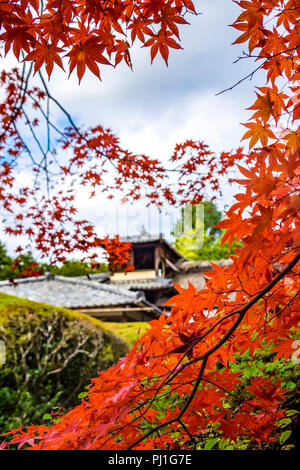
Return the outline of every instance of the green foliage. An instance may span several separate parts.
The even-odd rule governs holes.
[[[299,366],[290,361],[284,362],[284,358],[273,360],[275,353],[270,352],[272,343],[262,349],[255,352],[253,358],[248,351],[241,355],[235,354],[236,361],[229,364],[231,371],[242,373],[241,377],[244,383],[237,386],[233,393],[227,395],[225,406],[229,413],[234,411],[242,402],[250,398],[246,392],[246,385],[249,385],[252,378],[257,377],[271,378],[273,382],[277,382],[282,381],[281,387],[287,390],[287,395],[282,405],[286,410],[286,417],[278,422],[278,429],[274,443],[270,444],[260,443],[250,440],[242,436],[238,437],[237,442],[218,437],[218,426],[211,426],[203,437],[203,441],[196,446],[200,450],[208,450],[207,446],[214,441],[214,449],[225,450],[247,450],[264,449],[287,450],[291,449],[295,446],[296,432],[300,403],[299,391],[296,386],[299,381],[300,370]]]
[[[228,258],[230,256],[235,256],[235,250],[238,246],[235,240],[232,245],[231,250],[229,251],[227,242],[221,246],[221,237],[214,238],[210,235],[204,234],[204,242],[202,248],[198,250],[190,250],[189,246],[191,242],[189,238],[182,237],[181,239],[176,240],[175,248],[184,256],[188,259],[192,261],[204,260],[215,261]]]
[[[97,267],[92,267],[91,263],[76,261],[78,260],[69,260],[64,263],[61,267],[53,266],[49,266],[47,267],[50,272],[54,274],[63,276],[72,277],[83,276],[88,274],[92,274],[104,272],[108,272],[108,265],[102,264]]]
[[[218,211],[216,205],[211,201],[203,201],[204,209],[204,229],[206,233],[209,233],[212,238],[214,238],[221,234],[221,230],[220,229],[215,227],[222,219],[222,212]]]
[[[128,346],[132,347],[136,339],[141,336],[146,332],[148,324],[145,322],[138,322],[118,323],[110,322],[106,324],[106,328],[121,337],[128,345]]]
[[[204,260],[208,260],[213,261],[227,258],[230,256],[235,255],[235,250],[238,246],[236,242],[233,243],[230,252],[229,250],[227,242],[221,246],[221,241],[224,230],[222,231],[214,226],[220,222],[222,218],[222,213],[218,211],[216,205],[211,201],[205,201],[200,204],[204,204],[204,227],[201,220],[195,219],[195,211],[192,212],[192,224],[193,228],[188,231],[184,236],[177,237],[175,241],[175,248],[184,256],[191,261]],[[194,243],[193,241],[196,237],[201,238],[199,234],[204,229],[204,237],[202,249],[196,249],[193,247]],[[175,225],[174,233],[180,233],[179,227],[182,223],[182,220],[178,220]]]
[[[0,279],[2,280],[7,279],[9,278],[9,274],[12,264],[12,260],[8,255],[5,247],[0,241]]]
[[[85,275],[99,273],[108,271],[108,264],[100,264],[95,267],[90,263],[73,260],[66,261],[65,263],[60,266],[51,266],[47,264],[40,264],[36,261],[31,253],[23,254],[19,256],[15,260],[8,255],[6,248],[0,241],[0,280],[17,279],[22,275],[26,277],[28,274],[30,277],[32,271],[38,271],[38,274],[43,274],[47,271],[59,275],[69,277],[83,276]]]
[[[21,273],[25,273],[27,269],[31,271],[31,270],[35,269],[43,269],[36,261],[31,253],[23,254],[18,257],[17,262],[10,257],[7,253],[5,246],[0,242],[0,280],[15,279],[20,277]]]
[[[82,391],[89,378],[97,375],[97,371],[107,368],[128,352],[128,347],[122,339],[108,330],[102,322],[82,314],[65,309],[51,306],[13,297],[5,294],[0,294],[0,338],[6,345],[6,363],[0,366],[0,432],[5,432],[22,424],[41,423],[59,402],[60,412],[64,412],[79,402],[78,394]]]
[[[223,437],[219,429],[220,423],[212,423],[207,419],[204,430],[193,436],[191,442],[196,450],[289,450],[295,447],[297,424],[299,420],[300,396],[296,385],[299,381],[300,367],[291,361],[284,362],[283,358],[273,361],[275,354],[269,351],[274,345],[270,344],[262,349],[255,352],[253,358],[248,351],[241,355],[235,354],[236,362],[231,362],[229,366],[232,372],[239,372],[243,383],[238,385],[235,390],[226,394],[223,404],[229,416],[245,401],[249,399],[246,386],[250,384],[251,378],[260,376],[270,378],[275,382],[283,381],[282,388],[287,389],[287,395],[282,405],[285,410],[285,417],[278,422],[278,429],[273,443],[269,444],[241,435],[237,437],[236,441]],[[155,404],[156,413],[154,418],[160,422],[166,420],[166,416],[169,410],[173,411],[176,407],[181,408],[187,400],[187,396],[180,396],[176,393],[169,394],[167,388],[157,396]],[[144,420],[143,427],[145,432],[151,429],[151,424]],[[178,434],[177,430],[173,435],[175,441]],[[216,367],[223,369],[223,365],[219,363]]]
[[[211,201],[203,201],[198,205],[194,205],[188,204],[183,208],[181,210],[181,218],[175,223],[174,233],[181,233],[184,229],[185,212],[189,213],[192,219],[192,227],[194,230],[202,228],[204,222],[204,228],[205,232],[210,233],[213,237],[220,235],[221,230],[215,227],[214,226],[220,222],[222,218],[222,212],[218,211],[216,205]],[[199,217],[199,213],[197,210],[200,206],[204,206],[204,220],[196,217]]]

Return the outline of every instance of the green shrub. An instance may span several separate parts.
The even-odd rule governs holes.
[[[252,378],[259,377],[269,378],[274,382],[282,381],[282,387],[288,391],[282,406],[286,410],[285,417],[279,421],[274,442],[270,443],[260,442],[243,435],[238,436],[236,441],[223,437],[219,429],[219,423],[212,423],[207,419],[205,430],[198,435],[194,435],[191,442],[196,450],[290,450],[296,446],[297,430],[300,412],[300,400],[298,384],[299,383],[300,367],[290,360],[286,362],[281,358],[274,361],[275,353],[270,351],[274,345],[270,344],[256,351],[252,357],[248,351],[241,355],[235,354],[236,362],[229,362],[230,371],[242,373],[240,377],[243,383],[237,385],[236,389],[224,396],[224,407],[229,415],[235,412],[242,402],[250,398],[247,392],[247,386]],[[173,411],[177,408],[182,408],[188,399],[187,395],[179,396],[176,392],[168,393],[170,388],[166,387],[156,395],[155,407],[157,420],[165,421],[168,411]],[[145,420],[142,422],[144,434],[151,430],[152,424]],[[172,435],[172,439],[180,444],[180,434],[176,429]],[[216,367],[221,370],[225,367],[218,362]]]
[[[0,294],[0,338],[6,345],[6,362],[0,366],[0,432],[5,432],[22,424],[39,423],[43,421],[43,416],[59,404],[62,412],[80,402],[79,395],[87,384],[89,378],[96,376],[98,371],[107,368],[128,352],[128,347],[122,339],[107,329],[103,323],[86,315],[62,308],[54,307],[9,296],[5,294]]]
[[[283,357],[274,361],[275,353],[270,350],[274,345],[271,341],[267,346],[255,352],[253,358],[248,351],[240,356],[236,355],[236,362],[230,363],[230,367],[233,372],[242,372],[243,381],[245,385],[239,385],[235,393],[238,397],[247,399],[249,397],[245,395],[245,386],[250,383],[251,378],[258,377],[270,378],[274,382],[281,382],[281,387],[287,391],[285,399],[282,404],[283,408],[287,409],[286,418],[279,421],[278,436],[277,441],[268,448],[278,450],[287,450],[295,446],[296,442],[296,434],[299,421],[298,415],[300,414],[300,397],[298,384],[299,384],[300,369],[299,364],[295,364],[292,360],[284,361]],[[237,400],[231,397],[227,400],[230,408],[234,409],[238,404]],[[237,448],[247,449],[247,442],[239,441]]]
[[[286,397],[281,406],[286,410],[286,417],[282,419],[277,423],[278,427],[275,440],[271,443],[257,442],[244,436],[239,436],[236,442],[221,437],[218,431],[218,424],[208,427],[207,432],[203,436],[197,447],[197,450],[289,450],[295,447],[296,443],[296,437],[300,411],[300,399],[298,386],[300,371],[299,365],[295,364],[290,360],[285,363],[282,357],[274,362],[274,357],[276,353],[270,351],[273,345],[269,344],[268,346],[256,351],[252,357],[248,351],[241,355],[236,354],[235,358],[237,362],[231,362],[229,366],[232,372],[240,372],[243,383],[238,385],[234,391],[226,396],[225,406],[230,414],[243,402],[250,398],[246,391],[246,385],[249,385],[252,378],[259,377],[270,378],[274,383],[280,381],[282,386],[287,392]]]
[[[141,336],[146,332],[148,323],[144,322],[130,322],[120,323],[110,322],[106,324],[106,328],[119,336],[126,342],[129,347],[132,347],[136,339]]]
[[[62,266],[43,266],[44,270],[48,270],[52,273],[58,275],[69,277],[86,276],[84,275],[108,272],[108,264],[102,264],[97,267],[92,267],[91,263],[83,262],[75,260],[70,260],[65,262]]]

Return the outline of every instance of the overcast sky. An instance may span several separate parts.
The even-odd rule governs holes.
[[[64,72],[57,73],[51,85],[51,89],[82,124],[93,125],[97,122],[111,128],[120,136],[122,144],[135,152],[141,152],[162,158],[169,156],[176,142],[189,138],[203,139],[216,151],[229,150],[238,146],[244,129],[239,123],[248,119],[248,112],[243,111],[250,103],[254,83],[247,81],[232,91],[219,96],[214,96],[218,92],[231,85],[251,70],[251,62],[241,61],[237,64],[232,63],[245,47],[230,46],[239,33],[229,25],[238,16],[240,9],[232,0],[203,0],[195,3],[200,5],[202,14],[196,17],[191,15],[188,19],[192,25],[181,27],[181,39],[184,50],[171,50],[168,69],[158,53],[153,65],[150,64],[150,50],[138,46],[132,49],[133,72],[125,64],[116,69],[104,67],[102,71],[102,81],[87,73],[79,87],[75,72],[68,81]]]
[[[68,81],[66,73],[58,71],[51,77],[49,85],[51,91],[71,113],[78,123],[88,126],[93,126],[99,123],[112,129],[114,133],[120,137],[121,145],[136,153],[142,153],[165,160],[169,158],[176,144],[190,138],[205,141],[213,151],[228,151],[238,147],[245,128],[240,123],[249,119],[249,112],[244,110],[253,102],[253,90],[260,75],[255,76],[253,81],[246,81],[231,91],[218,96],[215,94],[236,82],[252,70],[253,64],[246,60],[232,64],[246,46],[231,46],[239,32],[229,26],[239,14],[240,8],[231,0],[203,0],[195,3],[203,14],[186,18],[192,23],[181,28],[181,43],[184,50],[171,50],[168,68],[158,54],[153,64],[150,64],[150,49],[138,46],[132,49],[133,72],[125,64],[116,68],[104,67],[101,72],[102,82],[87,71],[79,87],[75,72]],[[101,198],[90,201],[84,190],[79,189],[80,195],[79,209],[85,217],[90,217],[102,233],[104,224],[103,207],[112,211],[111,206]],[[234,190],[224,186],[223,197],[217,202],[220,209],[232,203]],[[143,213],[143,202],[136,208],[125,210],[133,213]],[[129,232],[136,231],[129,228]],[[125,228],[123,220],[121,224]]]

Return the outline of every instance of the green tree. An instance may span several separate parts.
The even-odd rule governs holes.
[[[13,264],[12,258],[7,254],[7,251],[5,246],[1,241],[0,244],[0,280],[4,280],[10,278],[12,264]]]
[[[215,227],[222,219],[222,212],[218,210],[215,204],[211,201],[205,201],[202,203],[204,206],[204,229],[206,233],[208,233],[214,238],[221,235],[221,231],[220,229]]]
[[[19,255],[18,257],[14,259],[8,255],[7,250],[4,244],[0,241],[0,280],[15,279],[21,277],[28,277],[34,274],[43,274],[44,270],[42,266],[36,261],[32,253],[28,253]]]
[[[212,201],[204,201],[201,203],[204,207],[204,221],[195,206],[190,207],[186,206],[182,209],[181,218],[176,222],[174,232],[176,234],[184,233],[183,236],[177,236],[175,242],[175,248],[184,256],[188,259],[193,261],[202,260],[218,260],[226,258],[230,255],[235,255],[234,251],[237,247],[235,241],[229,253],[227,242],[221,246],[221,240],[223,231],[215,226],[222,220],[222,212],[220,212]],[[192,221],[192,228],[187,231],[183,231],[184,213],[187,209],[191,211]],[[193,245],[196,238],[201,239],[200,231],[203,231],[203,241],[201,249],[195,249]]]
[[[29,277],[33,275],[41,275],[48,271],[58,275],[70,277],[83,276],[87,274],[91,274],[108,271],[108,265],[104,264],[99,264],[94,266],[90,263],[73,260],[69,260],[60,266],[51,266],[45,263],[41,264],[37,262],[32,253],[22,254],[14,259],[8,255],[7,250],[4,244],[0,241],[0,280],[15,279],[21,277]]]
[[[84,276],[84,275],[104,272],[108,272],[108,266],[105,264],[101,264],[96,267],[94,267],[89,263],[79,261],[75,260],[69,260],[64,263],[61,267],[55,266],[48,266],[48,270],[54,274],[70,277]]]

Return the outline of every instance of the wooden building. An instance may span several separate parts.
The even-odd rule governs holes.
[[[130,254],[130,265],[134,266],[135,270],[131,272],[126,273],[119,271],[114,272],[110,277],[109,283],[133,291],[139,291],[143,292],[147,300],[161,309],[163,308],[163,304],[171,297],[177,293],[173,283],[174,274],[181,272],[177,266],[178,262],[182,262],[186,259],[176,250],[162,237],[152,237],[142,234],[141,236],[122,239],[122,241],[130,242],[132,246]]]

